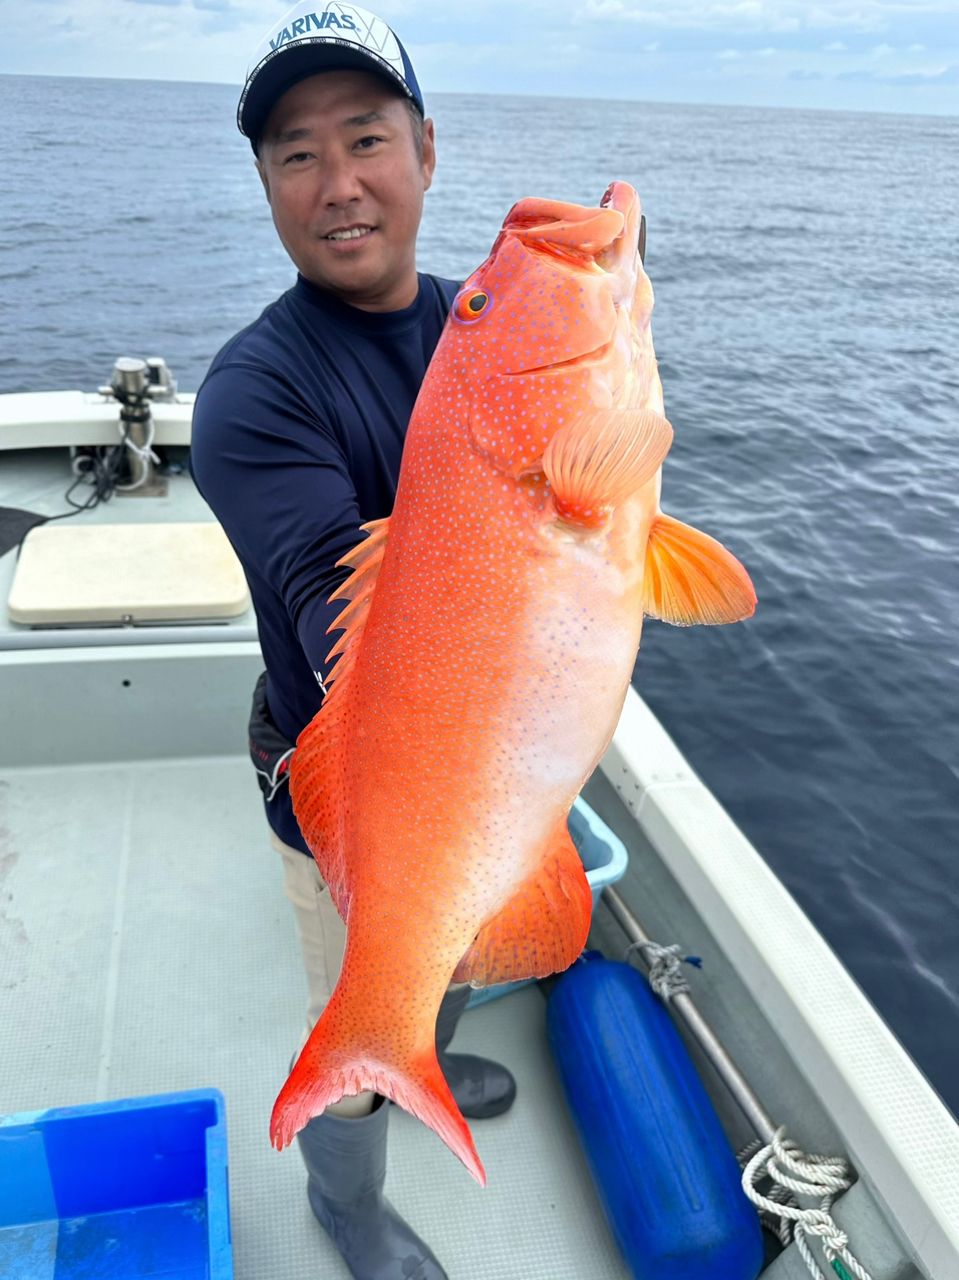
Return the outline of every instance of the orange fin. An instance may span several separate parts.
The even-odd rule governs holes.
[[[482,986],[544,976],[567,969],[583,950],[589,930],[592,910],[592,895],[581,860],[564,824],[541,868],[523,884],[510,901],[483,927],[457,967],[452,980]]]
[[[274,1105],[270,1126],[271,1143],[281,1151],[311,1119],[342,1097],[369,1090],[389,1098],[422,1121],[440,1137],[482,1187],[486,1185],[486,1175],[467,1124],[459,1110],[440,1067],[434,1047],[410,1055],[405,1062],[385,1063],[357,1052],[356,1019],[343,1018],[342,999],[335,993],[297,1060]]]
[[[611,509],[635,493],[656,474],[671,446],[674,430],[665,418],[650,410],[603,410],[558,431],[546,448],[542,465],[552,488],[557,513],[562,519],[586,528],[598,528],[604,524]]]
[[[336,562],[338,566],[347,566],[352,568],[358,573],[363,564],[368,561],[373,551],[380,549],[385,545],[388,536],[389,524],[389,517],[369,522],[360,526],[361,531],[367,532],[368,536],[357,543],[355,547]],[[329,598],[334,599],[340,594],[338,590]]]
[[[328,659],[337,658],[328,678],[329,691],[317,715],[298,737],[290,768],[290,790],[297,822],[342,918],[346,919],[349,902],[349,877],[343,854],[343,797],[345,793],[345,762],[351,731],[350,676],[354,668],[388,534],[388,518],[362,526],[370,535],[338,562],[352,566],[353,572],[329,599],[346,598],[348,603],[329,630],[344,630]]]
[[[336,564],[351,566],[353,572],[330,597],[330,601],[346,598],[349,602],[327,630],[331,631],[342,630],[343,634],[327,656],[328,663],[332,658],[342,655],[329,674],[328,685],[341,678],[352,665],[363,629],[384,555],[390,520],[386,518],[361,526],[370,535],[339,560]]]
[[[753,616],[756,604],[756,594],[749,575],[739,561],[716,540],[696,529],[659,512],[651,527],[646,551],[643,610],[647,615],[677,625],[730,623]]]
[[[343,854],[343,796],[345,792],[345,743],[349,738],[351,701],[343,692],[350,680],[344,678],[334,691],[330,692],[310,725],[299,735],[290,766],[290,789],[296,820],[342,919],[346,920],[350,897],[349,875]]]

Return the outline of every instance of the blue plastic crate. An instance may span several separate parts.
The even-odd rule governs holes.
[[[0,1277],[21,1280],[233,1280],[229,1217],[225,1107],[218,1090],[204,1089],[0,1117]]]
[[[568,823],[570,834],[583,862],[592,893],[594,909],[604,888],[620,880],[627,869],[628,857],[624,844],[581,797],[577,797],[569,816]],[[527,980],[473,990],[467,1007],[471,1008],[530,984]]]

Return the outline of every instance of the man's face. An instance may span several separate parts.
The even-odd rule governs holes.
[[[331,71],[304,79],[287,91],[271,110],[260,142],[258,167],[280,239],[302,276],[358,308],[373,311],[397,310],[414,302],[416,295],[415,241],[421,217],[424,193],[430,187],[435,161],[433,122],[424,123],[422,157],[415,141],[407,103],[379,76],[356,71]]]

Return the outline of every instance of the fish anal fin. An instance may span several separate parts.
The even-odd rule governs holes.
[[[723,624],[742,620],[753,615],[756,604],[756,594],[750,578],[744,567],[723,545],[703,532],[659,512],[651,527],[646,552],[642,607],[647,615],[676,625]]]
[[[353,673],[388,534],[387,518],[361,527],[369,534],[338,563],[351,565],[353,573],[330,598],[349,601],[329,630],[343,631],[327,660],[337,659],[327,678],[328,692],[316,716],[300,734],[290,763],[290,790],[297,822],[342,918],[346,918],[350,893],[349,877],[344,855],[344,807],[346,792],[346,762],[352,736],[352,701],[350,695]]]
[[[454,982],[468,982],[477,987],[546,976],[567,969],[583,950],[589,930],[592,910],[592,895],[581,859],[564,824],[541,867],[527,879],[506,905],[482,927],[452,976]]]
[[[645,410],[599,410],[559,430],[546,447],[542,465],[552,488],[557,515],[564,521],[587,528],[597,528],[604,524],[611,509],[634,494],[656,474],[671,447],[673,428],[661,414]]]

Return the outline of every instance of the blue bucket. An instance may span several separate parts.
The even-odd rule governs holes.
[[[218,1090],[206,1089],[12,1115],[0,1118],[0,1276],[33,1280],[233,1280],[227,1180],[227,1150],[224,1100]]]

